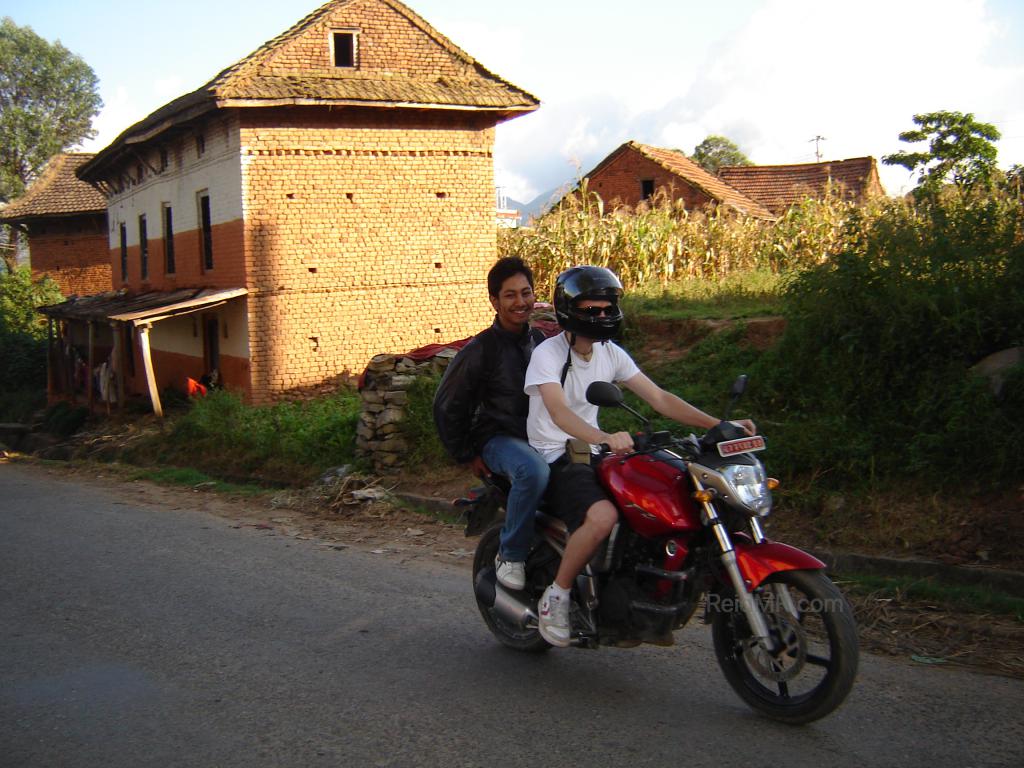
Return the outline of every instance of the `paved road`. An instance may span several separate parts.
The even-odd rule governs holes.
[[[728,689],[715,666],[705,627],[688,628],[676,649],[554,651],[536,658],[504,650],[488,635],[474,609],[467,570],[415,561],[399,566],[385,555],[326,547],[232,524],[202,512],[140,505],[118,489],[104,490],[16,465],[0,465],[0,766],[21,766],[539,766],[988,766],[1024,766],[1024,682],[946,669],[919,667],[871,656],[863,657],[860,678],[848,703],[828,719],[800,728],[781,726],[754,715]]]

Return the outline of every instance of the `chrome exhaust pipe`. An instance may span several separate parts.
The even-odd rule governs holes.
[[[499,584],[496,579],[496,575],[493,569],[489,568],[478,573],[475,584],[475,592],[478,599],[482,604],[493,609],[505,620],[525,629],[529,627],[530,621],[535,628],[538,620],[536,613],[531,606],[524,603]]]

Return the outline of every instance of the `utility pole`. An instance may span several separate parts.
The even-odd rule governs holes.
[[[828,139],[820,135],[817,135],[808,142],[815,142],[815,150],[816,162],[821,162],[820,142]]]

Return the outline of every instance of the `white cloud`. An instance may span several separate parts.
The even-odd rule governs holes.
[[[535,114],[521,118],[498,130],[503,166],[516,169],[538,193],[568,178],[567,164],[576,156],[585,171],[624,140],[631,139],[690,151],[705,136],[712,133],[730,136],[756,162],[768,165],[815,161],[814,136],[822,135],[822,156],[836,159],[867,155],[878,157],[901,149],[898,133],[911,127],[912,114],[943,109],[973,112],[979,120],[996,123],[1007,137],[1000,144],[1001,165],[1024,162],[1024,75],[1018,41],[1009,41],[986,0],[862,0],[856,3],[822,3],[818,0],[767,0],[730,37],[707,47],[704,61],[671,80],[665,79],[663,62],[647,60],[654,67],[621,68],[612,81],[600,69],[589,73],[607,88],[598,96],[590,83],[580,85],[578,97],[562,89]],[[910,185],[905,170],[880,166],[885,186],[893,194]],[[662,87],[656,94],[646,85],[653,81]],[[638,87],[622,87],[632,80]]]

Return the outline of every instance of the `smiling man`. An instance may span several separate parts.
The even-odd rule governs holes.
[[[479,477],[497,473],[511,481],[496,567],[498,581],[508,589],[519,590],[525,587],[525,561],[532,541],[534,513],[547,485],[549,470],[547,462],[526,442],[527,397],[524,392],[524,378],[534,347],[545,339],[542,333],[528,325],[535,301],[532,270],[520,259],[508,257],[500,259],[488,272],[488,293],[496,314],[493,324],[473,338],[450,363],[434,397],[433,414],[441,442],[456,461],[470,466]]]

